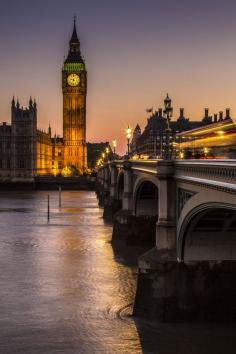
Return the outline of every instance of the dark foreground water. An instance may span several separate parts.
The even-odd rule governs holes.
[[[110,243],[112,228],[103,222],[102,215],[93,192],[63,192],[62,209],[58,208],[58,194],[50,191],[51,203],[51,221],[47,222],[46,204],[47,192],[42,192],[5,192],[0,195],[0,353],[8,354],[21,353],[31,354],[70,353],[90,354],[97,353],[118,354],[122,353],[191,354],[236,354],[236,325],[157,324],[147,321],[130,318],[135,291],[137,270],[134,262],[137,252],[122,248],[113,251]]]

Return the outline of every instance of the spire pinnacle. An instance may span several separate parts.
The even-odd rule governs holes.
[[[79,43],[79,41],[77,33],[76,22],[77,18],[76,15],[74,15],[73,20],[73,31],[72,36],[70,41],[70,45],[77,44]]]

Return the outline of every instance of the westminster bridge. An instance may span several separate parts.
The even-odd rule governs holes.
[[[173,161],[163,160],[124,160],[107,163],[99,169],[97,177],[97,193],[100,203],[104,208],[104,218],[113,221],[113,244],[124,239],[128,247],[135,245],[144,246],[148,250],[138,260],[139,269],[138,282],[134,310],[134,315],[154,317],[164,321],[236,319],[236,313],[236,160],[177,160]]]

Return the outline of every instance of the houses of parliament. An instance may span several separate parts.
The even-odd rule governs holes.
[[[28,108],[21,107],[19,101],[13,98],[11,106],[11,125],[4,122],[0,125],[0,178],[13,180],[24,179],[32,179],[36,176],[53,175],[60,175],[69,176],[73,174],[82,174],[86,171],[87,167],[86,126],[86,105],[87,83],[87,73],[84,60],[81,55],[80,44],[77,33],[75,19],[74,26],[72,35],[69,44],[69,50],[68,55],[63,65],[62,74],[63,114],[63,137],[53,136],[50,125],[47,131],[39,130],[37,126],[37,103],[30,98]]]

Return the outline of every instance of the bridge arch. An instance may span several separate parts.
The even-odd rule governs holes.
[[[140,178],[138,182],[135,184],[134,189],[134,215],[138,217],[139,216],[158,216],[158,185],[157,181],[153,180],[148,180],[144,178]]]
[[[188,213],[182,223],[179,233],[177,247],[178,259],[187,261],[216,260],[236,260],[236,206],[225,203],[213,202],[211,203],[205,203],[198,206]]]
[[[158,181],[152,178],[142,176],[140,177],[136,177],[134,184],[133,191],[133,214],[131,218],[130,233],[130,244],[132,243],[138,245],[147,246],[151,248],[155,246],[156,242],[156,224],[158,217]]]

